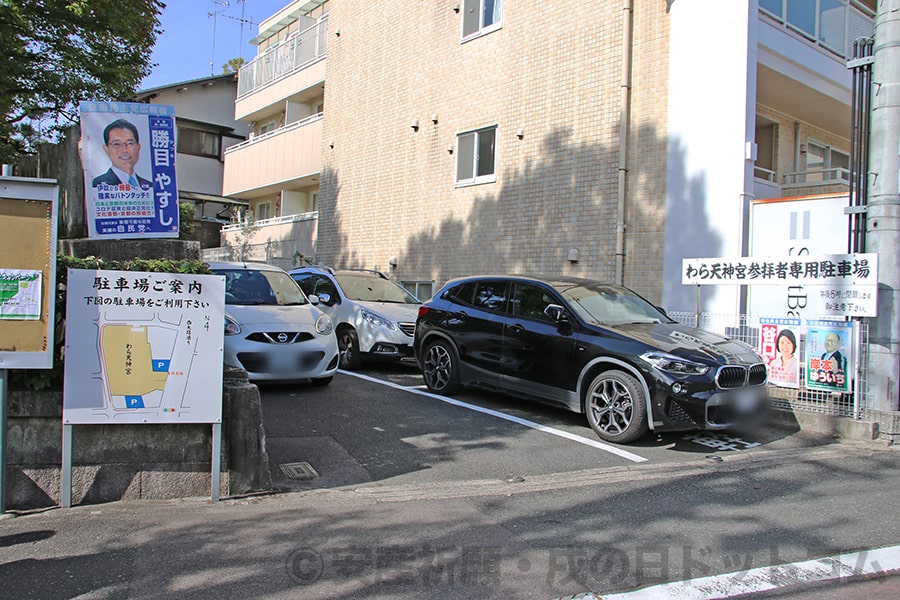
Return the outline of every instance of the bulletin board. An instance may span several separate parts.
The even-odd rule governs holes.
[[[40,272],[39,312],[29,318],[16,316],[0,318],[0,369],[52,368],[55,307],[58,184],[55,180],[9,177],[0,177],[0,275]]]

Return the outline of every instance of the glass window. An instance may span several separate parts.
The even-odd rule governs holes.
[[[507,299],[507,287],[504,282],[488,281],[476,283],[473,301],[473,306],[480,309],[499,312],[504,310]]]
[[[778,17],[782,17],[782,4],[783,0],[759,0],[759,7],[769,12]]]
[[[188,127],[180,126],[178,129],[177,152],[202,156],[213,158],[220,158],[221,138],[220,134]]]
[[[345,296],[351,300],[358,301],[381,302],[407,304],[419,304],[418,299],[414,297],[404,288],[392,281],[375,275],[339,273],[335,276]]]
[[[457,152],[457,171],[456,180],[457,184],[472,184],[494,182],[496,178],[495,172],[496,134],[497,126],[464,133],[458,135]]]
[[[837,0],[820,0],[819,11],[819,19],[820,23],[819,34],[819,38],[822,44],[842,55],[845,53],[844,41],[845,27],[845,20],[847,12],[844,2]]]
[[[788,0],[787,7],[786,21],[796,29],[814,38],[816,33],[816,0]]]
[[[544,312],[544,309],[551,304],[557,303],[554,297],[538,286],[517,284],[511,301],[513,314],[525,318],[542,321],[553,322]]]
[[[261,202],[256,205],[255,210],[255,219],[257,221],[271,218],[271,202]]]
[[[463,21],[463,38],[476,35],[487,33],[500,27],[502,8],[502,0],[465,0],[463,10],[464,10]]]
[[[432,297],[433,291],[433,281],[403,281],[402,283],[403,287],[411,293],[417,298],[422,301],[426,300]]]

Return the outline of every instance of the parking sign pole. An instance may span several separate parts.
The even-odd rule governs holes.
[[[6,501],[5,489],[6,485],[6,429],[7,379],[7,373],[6,369],[0,369],[0,514],[5,513]]]

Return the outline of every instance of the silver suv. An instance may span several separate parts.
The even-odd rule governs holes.
[[[397,360],[414,355],[412,346],[418,309],[421,303],[415,296],[380,272],[361,270],[343,270],[335,271],[327,267],[312,266],[293,269],[289,272],[307,295],[316,295],[319,300],[318,308],[327,313],[334,323],[337,336],[341,368],[351,370],[360,368],[367,359]]]

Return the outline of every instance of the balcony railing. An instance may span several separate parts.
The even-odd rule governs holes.
[[[846,59],[852,58],[853,41],[861,37],[873,37],[875,12],[857,0],[810,0],[806,2],[792,2],[788,0],[759,0],[760,10],[780,23],[786,28],[801,35],[817,45]]]
[[[240,68],[238,80],[238,98],[249,94],[301,69],[325,56],[327,43],[327,14],[319,22],[303,31],[297,32]]]
[[[850,173],[849,169],[841,167],[834,168],[788,173],[784,175],[784,188],[797,187],[801,187],[813,185],[829,185],[838,184],[849,185]]]
[[[318,217],[318,212],[309,212],[277,217],[266,219],[252,221],[246,218],[241,222],[223,226],[221,229],[222,232],[238,231],[248,227],[253,228],[258,228],[295,222],[316,220]]]

